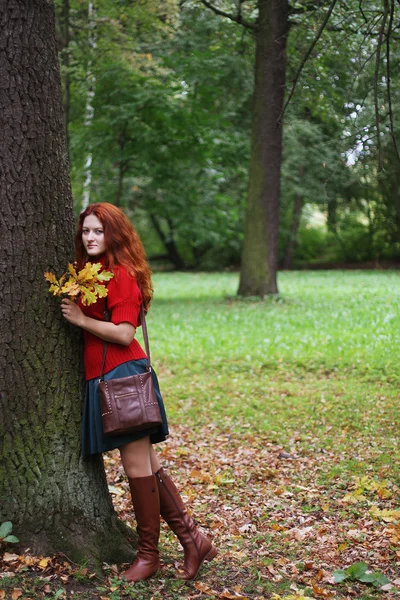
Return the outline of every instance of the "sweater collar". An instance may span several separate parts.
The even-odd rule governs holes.
[[[108,267],[108,257],[107,253],[104,253],[98,256],[94,257],[93,256],[92,264],[99,263],[101,263],[102,267],[102,269],[104,269]]]

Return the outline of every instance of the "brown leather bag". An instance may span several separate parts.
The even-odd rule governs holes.
[[[99,389],[101,401],[101,410],[104,435],[117,435],[140,431],[161,425],[162,420],[151,376],[150,352],[147,331],[144,309],[142,303],[140,311],[141,322],[148,360],[147,372],[122,378],[104,380],[104,370],[107,347],[107,342],[104,343],[101,373],[99,383]],[[107,307],[107,299],[105,299],[105,320],[109,321],[110,317]]]

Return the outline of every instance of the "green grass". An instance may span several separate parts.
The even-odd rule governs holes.
[[[399,353],[400,345],[400,276],[397,272],[347,271],[323,272],[283,272],[279,277],[279,296],[260,301],[256,299],[237,300],[238,275],[232,273],[204,274],[156,274],[154,278],[155,300],[148,319],[153,361],[161,377],[161,385],[172,422],[199,424],[221,421],[238,432],[253,427],[270,435],[271,440],[301,452],[334,453],[321,467],[321,477],[359,473],[367,470],[381,473],[390,467],[391,477],[399,477],[399,418],[398,386],[400,381]]]

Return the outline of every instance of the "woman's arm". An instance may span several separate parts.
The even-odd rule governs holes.
[[[110,322],[102,321],[85,316],[77,304],[68,299],[63,299],[61,305],[62,312],[67,321],[74,325],[78,326],[104,340],[105,341],[120,344],[124,346],[128,346],[134,338],[136,331],[135,327],[131,323],[125,322],[117,324]]]

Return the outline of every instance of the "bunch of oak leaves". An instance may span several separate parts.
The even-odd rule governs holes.
[[[101,263],[95,263],[87,262],[81,271],[77,271],[73,264],[68,264],[67,271],[58,279],[52,272],[45,272],[44,277],[50,283],[49,292],[56,296],[66,295],[74,300],[80,295],[82,304],[87,306],[97,301],[97,298],[103,298],[107,296],[108,291],[104,283],[109,281],[115,275],[111,272],[107,271],[100,271],[102,267]]]

